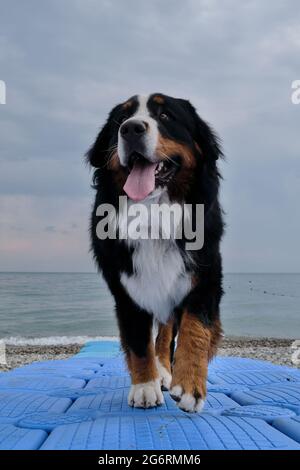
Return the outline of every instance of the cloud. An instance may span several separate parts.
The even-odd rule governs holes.
[[[1,197],[0,202],[1,219],[0,224],[0,248],[1,270],[14,271],[79,271],[87,272],[94,269],[89,252],[89,240],[88,236],[89,218],[91,207],[91,201],[89,197],[73,199],[66,196],[47,196],[41,197],[29,195],[10,195]]]
[[[47,226],[44,228],[45,232],[55,233],[57,231],[55,227],[51,225],[49,226]]]
[[[300,38],[297,18],[298,4],[295,0],[275,2],[272,6],[257,0],[242,2],[235,0],[190,0],[182,2],[172,0],[144,2],[137,1],[57,0],[43,4],[36,0],[21,3],[9,2],[1,7],[0,30],[0,78],[7,83],[7,104],[0,107],[0,153],[1,255],[1,269],[67,270],[94,270],[88,252],[88,219],[93,193],[90,188],[91,175],[83,163],[83,156],[113,105],[136,93],[159,91],[191,99],[202,116],[212,123],[223,139],[227,162],[221,164],[224,180],[222,187],[222,201],[227,214],[227,233],[223,245],[226,271],[298,271],[299,261],[295,256],[298,251],[299,218],[295,217],[298,211],[300,166],[299,161],[299,120],[300,106],[291,105],[291,82],[299,78],[298,57]],[[20,220],[24,235],[22,239],[17,237]]]

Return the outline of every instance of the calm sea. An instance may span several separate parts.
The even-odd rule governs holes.
[[[8,339],[12,343],[68,343],[74,341],[84,342],[89,337],[116,336],[117,332],[113,302],[104,282],[97,274],[67,273],[0,273],[0,338]],[[226,274],[224,282],[225,294],[222,304],[222,319],[226,335],[287,338],[300,338],[300,274]]]

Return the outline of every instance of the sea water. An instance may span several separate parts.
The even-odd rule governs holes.
[[[114,311],[114,302],[105,283],[97,273],[0,273],[0,338],[12,343],[48,344],[78,342],[84,343],[89,337],[117,336],[118,332]],[[268,337],[300,339],[300,274],[225,274],[224,279],[224,295],[221,306],[221,316],[226,336]]]

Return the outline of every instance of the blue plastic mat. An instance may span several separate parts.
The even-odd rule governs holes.
[[[182,416],[185,413],[179,409],[174,401],[169,394],[165,393],[165,403],[159,407],[145,410],[143,409],[136,409],[128,406],[127,399],[129,388],[124,388],[119,390],[99,392],[94,395],[82,396],[75,401],[68,412],[73,413],[78,411],[91,410],[102,412],[104,414],[113,413],[118,415],[123,414],[160,414],[167,413],[178,414]],[[228,408],[237,407],[236,403],[224,394],[218,393],[208,393],[207,399],[205,405],[204,410],[219,413]]]
[[[224,373],[231,372],[236,372],[237,369],[241,371],[244,370],[250,371],[252,370],[256,371],[263,370],[292,370],[289,368],[270,363],[265,361],[246,358],[230,357],[215,357],[210,364],[210,371],[223,371]]]
[[[7,392],[0,392],[0,423],[6,423],[15,424],[22,418],[27,415],[38,412],[59,413],[63,413],[71,406],[72,402],[70,398],[63,398],[51,397],[44,394],[33,394],[26,392]]]
[[[256,405],[250,405],[246,406],[241,406],[234,408],[227,408],[222,411],[222,416],[227,416],[246,417],[253,418],[262,419],[272,424],[279,418],[290,418],[296,416],[295,412],[289,409],[280,406]]]
[[[300,371],[261,361],[239,358],[215,358],[209,368],[208,394],[203,413],[190,415],[180,410],[167,392],[163,393],[166,403],[159,407],[145,410],[128,407],[127,400],[130,381],[124,360],[117,341],[88,342],[78,354],[67,360],[34,363],[0,375],[0,449],[130,449],[173,450],[198,449],[300,449]]]
[[[293,410],[298,414],[300,414],[300,382],[298,383],[284,384],[280,383],[271,385],[267,387],[260,387],[247,391],[233,392],[231,396],[235,401],[242,405],[252,405],[259,404],[280,405]]]
[[[300,443],[300,417],[298,416],[299,417],[285,418],[280,418],[274,421],[273,425],[282,432],[296,441]]]
[[[78,368],[73,369],[69,367],[63,368],[62,367],[58,368],[51,368],[43,369],[35,368],[30,370],[30,375],[32,376],[34,375],[39,376],[43,373],[43,376],[51,376],[71,378],[79,378],[85,380],[90,380],[96,376],[94,371],[86,369],[82,369]],[[24,372],[21,368],[7,373],[7,376],[24,376]],[[0,383],[1,386],[1,380]]]
[[[25,375],[25,371],[23,375],[19,375],[13,376],[8,373],[0,377],[0,392],[7,389],[16,390],[32,391],[41,392],[49,392],[52,390],[69,387],[73,389],[82,388],[87,384],[84,380],[78,379],[65,378],[58,376],[48,376],[43,374],[43,372],[39,375],[31,375],[30,372]]]
[[[43,445],[41,449],[103,449],[154,450],[223,449],[266,449],[270,450],[289,449],[300,449],[298,444],[263,421],[255,419],[221,417],[202,414],[201,416],[162,414],[149,415],[144,413],[143,415],[107,416],[93,421],[57,427]]]
[[[12,425],[8,424],[0,424],[0,450],[34,450],[39,449],[42,444],[45,440],[47,436],[46,432],[42,430],[37,430],[18,428]]]
[[[213,372],[209,374],[209,381],[215,384],[223,384],[227,386],[238,385],[242,385],[246,386],[250,388],[272,384],[277,383],[299,382],[296,376],[285,371],[275,370],[266,368],[266,370],[238,370],[230,372],[225,372],[221,371]]]

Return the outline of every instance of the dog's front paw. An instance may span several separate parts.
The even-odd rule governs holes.
[[[157,358],[156,356],[156,364],[157,368],[160,378],[161,388],[164,390],[169,390],[171,385],[172,377],[171,373],[167,370],[167,368],[163,366],[159,360],[158,356]]]
[[[161,391],[160,383],[160,379],[157,379],[150,382],[132,385],[128,397],[128,402],[129,406],[140,408],[149,408],[154,407],[160,405],[164,403],[164,399],[163,395]]]
[[[202,412],[205,402],[204,398],[200,397],[198,392],[193,394],[185,392],[184,391],[181,385],[175,385],[170,389],[170,394],[173,399],[178,402],[178,407],[184,411],[189,412]]]

